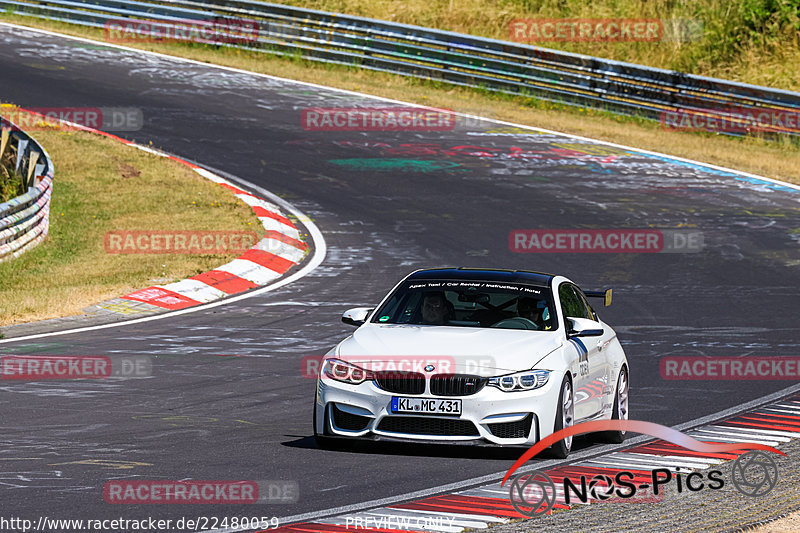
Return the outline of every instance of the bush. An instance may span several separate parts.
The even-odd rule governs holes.
[[[6,153],[0,162],[0,203],[5,202],[22,194],[25,192],[22,177],[14,171],[16,154],[14,150],[7,148]]]

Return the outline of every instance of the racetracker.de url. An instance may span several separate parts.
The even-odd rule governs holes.
[[[142,519],[117,518],[109,519],[58,519],[40,516],[37,520],[33,520],[17,517],[8,517],[0,516],[0,532],[33,532],[84,531],[94,533],[103,533],[125,531],[132,531],[145,533],[150,532],[204,531],[220,528],[243,529],[277,529],[280,521],[277,517],[252,516],[230,517],[198,516],[189,518],[183,517],[176,519],[155,519],[150,517]]]

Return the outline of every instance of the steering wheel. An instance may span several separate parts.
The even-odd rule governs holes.
[[[493,328],[516,329],[529,330],[540,330],[539,326],[531,320],[523,317],[511,317],[499,321],[491,326]]]

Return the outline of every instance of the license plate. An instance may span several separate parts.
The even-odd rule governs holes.
[[[392,397],[392,403],[391,408],[392,412],[397,413],[430,414],[453,415],[461,416],[461,400],[421,398]]]

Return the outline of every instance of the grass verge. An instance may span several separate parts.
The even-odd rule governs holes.
[[[16,259],[0,263],[0,326],[77,314],[87,306],[154,284],[168,283],[209,270],[239,255],[135,254],[109,254],[104,251],[105,232],[124,230],[212,230],[255,231],[260,237],[264,232],[253,211],[226,189],[203,178],[182,164],[138,150],[114,140],[88,133],[53,129],[29,132],[50,154],[55,170],[55,175],[50,217],[50,233],[44,242]]]
[[[137,43],[134,47],[252,71],[426,105],[430,105],[607,141],[732,168],[794,183],[800,185],[800,148],[795,140],[770,141],[757,138],[734,138],[715,134],[670,131],[653,122],[594,110],[559,105],[530,98],[503,95],[351,67],[322,64],[297,58],[282,59],[268,54],[194,44],[168,43]],[[104,30],[83,27],[9,14],[0,14],[1,20],[103,41]]]
[[[656,19],[664,22],[658,39],[651,41],[595,41],[545,40],[527,44],[680,71],[797,91],[800,90],[800,6],[796,0],[708,0],[686,1],[664,0],[484,0],[294,0],[282,0],[286,4],[325,11],[338,12],[470,34],[507,41],[520,38],[511,25],[516,19],[629,19]],[[523,35],[529,36],[531,25],[526,25]]]

